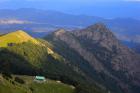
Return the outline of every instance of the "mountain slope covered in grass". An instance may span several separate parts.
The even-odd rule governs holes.
[[[15,35],[14,37],[15,37],[19,34],[14,34],[18,32],[16,32],[10,33],[2,36],[2,37],[6,37],[6,40],[9,42],[5,42],[5,47],[1,47],[0,50],[0,72],[4,73],[8,73],[22,75],[31,75],[33,76],[38,75],[42,75],[51,79],[63,81],[61,82],[75,86],[76,90],[76,93],[106,93],[106,90],[101,87],[94,82],[89,76],[86,76],[85,72],[84,72],[76,66],[72,64],[69,63],[68,60],[63,57],[53,50],[54,45],[53,45],[47,41],[40,39],[36,39],[29,36],[29,35],[22,31],[19,32],[22,32],[23,38],[16,38],[16,41],[9,41],[9,38],[12,39],[11,36]],[[27,39],[28,40],[24,39],[25,36]],[[12,43],[12,46],[11,44],[9,45],[8,43]]]
[[[34,44],[40,44],[37,40],[33,38],[23,31],[19,30],[20,31],[12,32],[9,34],[1,35],[0,38],[0,47],[5,47],[9,45],[7,44],[14,43],[12,44],[17,44],[27,42],[29,41],[33,43]]]
[[[0,88],[0,93],[47,93],[45,92],[50,93],[75,93],[75,91],[74,87],[71,86],[63,83],[59,83],[55,81],[47,79],[47,81],[43,83],[38,83],[34,81],[34,77],[32,76],[12,76],[12,78],[2,77],[4,76],[0,75],[0,83],[1,81]],[[16,81],[15,82],[15,78],[17,78],[17,77],[25,81],[23,82],[25,83],[20,83]]]

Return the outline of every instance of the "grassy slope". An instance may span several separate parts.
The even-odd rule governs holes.
[[[100,88],[95,85],[90,83],[87,78],[83,77],[83,73],[82,75],[81,72],[74,71],[72,67],[68,66],[64,60],[63,57],[52,51],[54,46],[48,43],[47,41],[39,40],[34,39],[34,40],[39,42],[40,43],[39,45],[33,42],[26,42],[32,40],[30,36],[29,37],[27,41],[22,41],[23,38],[17,38],[14,40],[18,40],[17,44],[11,47],[12,46],[5,46],[4,50],[1,51],[0,56],[1,57],[0,62],[7,63],[6,65],[9,71],[10,71],[13,73],[27,74],[28,72],[33,72],[29,70],[31,64],[31,67],[35,67],[40,68],[35,70],[40,71],[38,72],[43,71],[46,76],[53,79],[63,80],[63,82],[65,82],[69,84],[71,84],[75,83],[78,88],[79,91],[84,91],[83,93],[94,93],[92,92],[99,93],[104,93],[102,89],[101,91]],[[44,86],[34,84],[31,86],[34,86],[34,89],[37,89],[36,87],[40,88],[39,90],[46,91]],[[6,43],[10,43],[12,42],[8,40],[14,38],[10,38],[13,33],[9,33],[9,34],[2,36],[3,38],[4,36],[9,39],[7,39]],[[28,38],[28,36],[29,35],[22,31],[16,31],[18,32],[14,32],[14,37],[18,35],[20,35],[16,33],[20,32],[24,33],[24,37]],[[23,92],[18,92],[21,93],[25,93]],[[5,65],[4,63],[4,65],[3,67],[5,67]],[[63,93],[67,93],[69,92],[65,92]],[[6,36],[9,35],[11,35],[10,36]],[[10,69],[11,67],[13,68],[11,69]],[[5,70],[5,68],[4,68],[4,72]],[[0,39],[1,42],[1,37]],[[25,42],[27,43],[22,43]],[[11,64],[13,65],[12,67]],[[53,93],[55,92],[50,92]],[[62,93],[64,92],[59,92]],[[8,60],[7,58],[8,56]],[[23,60],[24,58],[24,62]],[[10,64],[10,68],[9,67]],[[28,64],[29,66],[27,66]],[[12,93],[11,91],[10,93]],[[36,93],[38,92],[34,92]],[[58,91],[57,93],[59,93]],[[80,93],[82,92],[78,92]],[[31,73],[30,74],[31,76]]]
[[[39,44],[39,42],[35,39],[33,38],[23,31],[19,30],[19,31],[14,32],[4,35],[0,36],[0,47],[7,47],[7,44],[10,43],[15,43],[16,44],[30,41],[35,44]]]
[[[47,56],[47,54],[49,54],[55,58],[55,59],[59,59],[61,60],[60,56],[53,52],[53,50],[51,50],[48,46],[49,43],[42,44],[45,42],[40,41],[42,40],[36,39],[27,34],[26,32],[20,30],[18,31],[13,32],[0,36],[0,48],[5,48],[12,52],[20,55],[21,56],[25,56],[25,52],[29,52],[26,54],[26,58],[28,56],[27,60],[30,61],[35,62],[37,61],[37,63],[39,59],[41,59],[37,56],[39,55],[40,57],[43,56]],[[10,43],[13,43],[17,45],[11,46],[13,47],[7,45]],[[36,58],[31,58],[31,57],[35,57]],[[43,54],[45,53],[46,55]],[[35,64],[36,64],[36,63],[32,63]],[[38,60],[36,60],[37,58]],[[24,51],[25,50],[27,51]]]
[[[26,84],[20,84],[14,81],[16,83],[14,84],[13,84],[10,82],[14,80],[8,80],[4,79],[1,75],[0,77],[0,84],[1,82],[0,87],[0,93],[74,93],[74,89],[70,86],[62,83],[57,83],[56,81],[48,80],[44,83],[36,83],[33,81],[33,77],[27,76],[20,76],[20,79],[21,77],[24,81],[25,79]],[[33,91],[30,90],[31,87]]]
[[[34,93],[74,93],[74,91],[70,86],[60,83],[61,84],[51,81],[46,82],[48,83],[40,84],[35,83],[31,84],[31,85],[34,90]]]
[[[13,80],[9,80],[11,81],[4,79],[1,75],[0,77],[0,93],[31,93],[30,87],[31,88],[34,90],[33,93],[47,93],[45,92],[50,93],[73,93],[74,91],[75,90],[71,88],[71,87],[67,85],[62,83],[58,83],[54,81],[49,80],[48,79],[46,83],[40,84],[36,83],[32,81],[33,79],[33,77],[21,76],[21,78],[22,78],[27,82],[28,82],[27,84],[23,85],[17,83],[13,84],[12,83]],[[14,52],[14,48],[16,52],[17,51],[20,51],[20,53],[23,57],[24,53],[23,51],[23,56],[21,51],[23,48],[23,50],[25,49],[31,52],[27,53],[31,58],[31,55],[35,54],[37,55],[38,53],[43,56],[42,52],[39,50],[44,50],[45,53],[45,50],[47,54],[51,54],[54,58],[59,59],[59,56],[57,54],[53,53],[54,52],[45,45],[47,44],[42,44],[40,40],[37,40],[33,38],[26,33],[22,31],[15,31],[17,32],[13,32],[5,35],[0,36],[0,47],[4,47],[7,48],[13,52]],[[26,47],[26,45],[25,43],[25,47],[21,47],[19,44],[21,44],[25,42],[27,42],[30,41],[29,45],[27,45],[28,46],[30,46],[30,44],[32,48],[30,51],[29,47]],[[10,47],[7,46],[8,43],[13,43],[18,44],[17,47],[16,46]],[[37,53],[33,53],[36,51],[32,51],[34,48],[34,50],[38,49]],[[33,45],[38,45],[33,47],[32,45]],[[30,61],[32,60],[27,59]],[[36,60],[38,58],[37,56]]]

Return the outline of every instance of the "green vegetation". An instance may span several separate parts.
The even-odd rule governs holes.
[[[76,66],[70,63],[56,52],[53,50],[54,46],[46,41],[44,40],[39,39],[39,40],[32,38],[36,41],[40,43],[37,44],[29,41],[17,43],[11,46],[6,46],[5,48],[1,48],[0,51],[0,72],[6,72],[14,74],[23,75],[35,76],[36,75],[42,75],[48,78],[55,80],[59,80],[66,84],[73,85],[76,87],[76,93],[105,93],[105,91],[96,85],[92,79],[84,74],[87,72],[84,72],[81,70]],[[38,84],[34,83],[35,84],[31,85],[30,90],[38,92],[38,90],[36,90],[36,88]],[[39,90],[45,91],[47,90],[42,90],[48,85],[43,86],[39,85],[41,86],[38,86]],[[59,85],[56,84],[55,88],[59,90],[62,88],[57,88]],[[18,38],[15,40],[20,39],[17,41],[19,41],[23,38]],[[53,92],[53,88],[52,90],[52,93],[60,93],[58,92]],[[64,93],[69,93],[64,90],[63,89]],[[25,36],[23,37],[29,37],[24,34]],[[11,83],[14,84],[15,84],[15,82]],[[80,65],[84,65],[83,63]],[[18,93],[22,93],[24,92],[20,92]],[[80,62],[79,60],[76,61]],[[8,35],[12,36],[9,34],[8,34]],[[74,60],[73,57],[72,60]],[[89,67],[85,68],[86,69]],[[50,90],[49,88],[48,91]]]
[[[4,47],[11,46],[15,44],[17,44],[30,41],[31,42],[35,44],[39,44],[38,45],[40,44],[37,40],[33,38],[23,31],[19,30],[19,31],[14,32],[4,35],[0,36],[0,47]]]
[[[71,89],[73,88],[69,86],[62,83],[57,83],[53,81],[47,80],[46,82],[48,83],[39,84],[37,83],[33,83],[30,85],[33,90],[33,93],[74,93],[74,89]]]
[[[5,80],[7,79],[4,79],[0,74],[0,83],[1,81],[0,88],[0,93],[74,93],[75,91],[75,89],[69,85],[64,84],[62,83],[58,83],[55,81],[47,79],[47,81],[43,83],[37,83],[33,81],[34,79],[34,77],[28,76],[13,76],[13,79]],[[15,81],[14,82],[14,78],[18,78],[17,77],[25,81],[25,84],[21,84]]]
[[[21,84],[24,84],[26,82],[24,80],[18,77],[15,77],[15,81]]]

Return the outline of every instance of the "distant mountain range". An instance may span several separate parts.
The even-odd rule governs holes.
[[[111,29],[111,30],[118,38],[120,40],[124,42],[128,42],[132,44],[139,43],[140,43],[140,20],[129,18],[121,18],[107,19],[99,17],[93,16],[80,15],[76,15],[68,14],[56,11],[44,10],[28,8],[22,8],[20,9],[15,10],[5,9],[1,9],[0,12],[0,33],[5,33],[18,30],[24,30],[28,32],[31,35],[35,37],[42,37],[51,32],[56,30],[60,28],[63,28],[70,31],[72,30],[79,29],[83,28],[95,23],[103,23],[108,26],[107,27]],[[134,46],[136,46],[135,44]]]

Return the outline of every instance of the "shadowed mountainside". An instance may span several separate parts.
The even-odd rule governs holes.
[[[66,59],[73,64],[77,66],[81,69],[86,72],[86,75],[91,77],[92,79],[106,87],[112,91],[116,93],[122,92],[127,93],[131,93],[136,92],[134,93],[139,93],[140,90],[138,89],[140,86],[139,84],[140,80],[140,68],[139,70],[140,62],[140,55],[139,55],[135,53],[130,49],[120,43],[119,41],[114,35],[105,25],[101,24],[95,24],[84,29],[71,32],[68,32],[62,29],[59,30],[45,37],[46,41],[47,40],[54,45],[54,50],[56,51]],[[83,67],[83,64],[87,64],[85,65]]]

